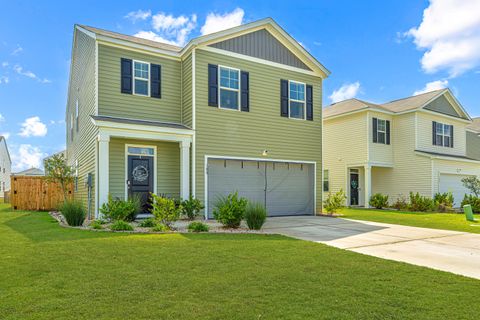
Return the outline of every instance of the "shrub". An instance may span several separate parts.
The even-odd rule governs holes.
[[[478,198],[479,196],[480,198],[480,179],[479,179],[475,176],[472,176],[464,178],[461,180],[465,188],[466,188]]]
[[[327,197],[324,201],[323,203],[324,205],[324,209],[330,214],[336,213],[339,210],[345,207],[345,201],[347,198],[342,188],[339,192],[333,193],[330,192]]]
[[[406,197],[403,195],[399,195],[396,200],[392,205],[391,207],[398,210],[403,211],[401,210],[406,210],[408,209],[408,205]]]
[[[161,224],[157,224],[153,227],[152,231],[157,232],[166,232],[170,230],[170,228],[165,225],[160,223]]]
[[[189,199],[185,200],[181,202],[182,212],[183,215],[185,216],[190,220],[194,220],[197,215],[199,214],[200,210],[204,208],[204,207],[199,199],[194,198],[190,195]]]
[[[107,203],[102,204],[100,211],[105,219],[112,221],[116,221],[120,220],[125,221],[133,221],[138,213],[141,209],[141,203],[139,198],[137,197],[132,198],[126,201],[118,198],[114,199],[109,195]]]
[[[208,232],[209,230],[209,226],[201,222],[193,222],[189,224],[187,228],[189,232]]]
[[[410,204],[409,209],[412,211],[425,212],[433,209],[434,204],[432,199],[428,197],[422,196],[417,192],[415,195],[413,192],[410,192]]]
[[[382,195],[381,193],[377,193],[372,196],[371,197],[369,202],[370,206],[371,206],[377,209],[380,209],[388,207],[388,195]]]
[[[480,213],[480,198],[477,197],[473,195],[465,194],[464,198],[461,203],[462,208],[465,205],[471,205],[473,213]]]
[[[141,227],[146,228],[151,228],[156,226],[157,224],[154,218],[148,218],[143,220],[139,223],[140,228]]]
[[[260,230],[262,227],[265,221],[266,221],[267,213],[265,206],[260,203],[256,202],[257,203],[249,203],[247,206],[245,213],[245,218],[248,228],[254,230]]]
[[[110,229],[114,231],[132,231],[134,230],[132,226],[128,223],[122,220],[116,220],[115,222],[110,225]]]
[[[434,202],[435,209],[439,211],[440,212],[444,212],[451,211],[453,207],[454,202],[454,198],[452,193],[451,192],[448,192],[444,193],[436,193],[433,200]]]
[[[62,215],[64,216],[67,223],[71,226],[81,226],[83,223],[85,219],[86,215],[85,210],[82,203],[78,201],[72,200],[68,200],[63,203],[63,204],[61,208]]]
[[[227,227],[234,228],[238,228],[240,225],[243,218],[244,218],[245,212],[248,202],[247,198],[239,197],[237,191],[235,193],[220,197],[217,199],[213,213],[215,219]]]
[[[172,229],[173,222],[177,221],[180,215],[181,210],[181,206],[176,203],[174,199],[166,198],[167,197],[158,196],[152,193],[152,205],[151,212],[155,217],[157,221],[164,225],[169,229]]]
[[[103,225],[102,225],[101,221],[95,220],[90,223],[90,227],[93,229],[100,230],[98,229],[103,229]]]

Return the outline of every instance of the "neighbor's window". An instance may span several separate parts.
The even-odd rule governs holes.
[[[385,144],[386,142],[386,120],[378,119],[377,122],[377,142],[380,143]]]
[[[451,147],[453,146],[453,126],[445,124],[434,122],[435,128],[435,138],[434,145],[438,146]]]
[[[293,81],[289,81],[289,117],[299,119],[305,119],[305,84],[303,83]]]
[[[323,191],[325,192],[329,192],[329,170],[324,170],[323,173]]]
[[[134,61],[134,93],[138,95],[142,95],[147,96],[149,95],[149,67],[150,67],[149,63],[142,62],[138,61]]]
[[[219,67],[220,79],[220,84],[219,88],[220,92],[219,94],[220,100],[220,108],[238,110],[240,105],[239,101],[240,97],[240,92],[239,94],[240,87],[239,82],[240,70],[227,67]]]

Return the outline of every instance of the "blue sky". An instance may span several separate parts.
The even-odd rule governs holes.
[[[33,1],[17,1],[3,2],[0,14],[0,133],[8,136],[8,145],[14,161],[14,171],[38,165],[44,156],[63,149],[65,145],[65,128],[64,117],[71,50],[73,25],[79,23],[132,35],[139,33],[146,36],[181,44],[198,35],[224,27],[268,17],[272,17],[333,73],[324,83],[324,106],[338,99],[356,97],[374,102],[382,102],[409,96],[426,88],[435,89],[448,85],[463,105],[472,116],[480,116],[480,9],[478,0],[384,1],[344,1],[340,0],[316,1],[223,1],[110,1],[53,2]]]

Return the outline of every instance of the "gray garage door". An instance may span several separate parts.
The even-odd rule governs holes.
[[[208,178],[208,207],[209,217],[212,218],[212,211],[219,196],[227,195],[238,190],[239,195],[253,201],[260,202],[266,206],[269,216],[298,215],[312,215],[314,211],[314,164],[308,164],[237,160],[219,159],[209,159],[207,172]]]

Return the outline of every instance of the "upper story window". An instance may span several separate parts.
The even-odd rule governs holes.
[[[453,134],[454,130],[453,125],[449,125],[433,121],[433,135],[432,133],[433,139],[433,145],[438,146],[449,147],[453,148]]]
[[[76,128],[77,133],[79,129],[79,102],[77,98],[75,106],[75,112]]]
[[[373,118],[373,124],[372,126],[373,130],[372,134],[373,138],[373,142],[376,143],[390,145],[390,121],[388,120]]]
[[[220,102],[219,107],[226,109],[239,110],[240,104],[240,70],[232,68],[220,66],[219,69],[219,76],[220,80],[219,91]]]
[[[149,96],[149,82],[150,64],[148,63],[138,61],[134,61],[134,75],[133,88],[134,94],[140,95]]]
[[[306,84],[294,81],[289,81],[289,117],[297,119],[305,119],[305,107],[306,103],[305,98],[305,85]]]

